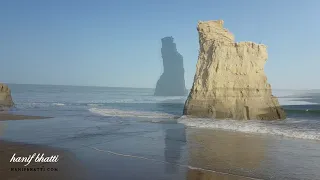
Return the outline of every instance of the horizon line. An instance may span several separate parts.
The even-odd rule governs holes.
[[[4,82],[0,82],[1,83],[9,85],[11,84],[14,85],[30,85],[51,86],[64,86],[81,87],[93,87],[110,88],[127,88],[144,89],[155,89],[155,86],[154,88],[150,87],[137,87],[119,86],[113,86],[95,85],[75,85],[57,84],[45,84],[27,83],[14,83]],[[305,89],[295,89],[277,88],[271,88],[271,90],[295,90],[299,91],[308,90],[320,90],[320,88],[318,89],[313,88]],[[190,90],[191,90],[192,87],[188,88],[185,89]]]

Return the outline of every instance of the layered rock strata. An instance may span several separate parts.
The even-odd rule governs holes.
[[[0,111],[3,110],[7,109],[13,106],[14,103],[13,103],[11,95],[11,92],[7,85],[3,84],[0,83]]]
[[[199,22],[197,28],[199,35],[200,50],[193,85],[184,108],[184,114],[196,117],[205,117],[221,119],[230,119],[247,120],[251,119],[264,120],[286,119],[285,113],[279,104],[277,98],[272,95],[271,87],[267,80],[264,70],[264,66],[268,57],[266,45],[250,42],[242,42],[236,43],[233,34],[223,27],[224,22],[220,20],[215,21]]]

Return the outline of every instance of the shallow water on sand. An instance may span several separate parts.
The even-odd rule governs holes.
[[[289,119],[283,122],[250,122],[246,124],[230,121],[216,121],[206,122],[205,118],[198,121],[190,127],[191,119],[180,118],[185,97],[152,97],[153,89],[111,88],[58,86],[17,85],[9,85],[17,107],[11,113],[42,116],[51,116],[55,118],[35,121],[31,120],[0,122],[0,126],[4,129],[0,138],[15,141],[61,147],[73,152],[84,165],[92,179],[207,179],[320,179],[320,157],[319,128],[319,119],[317,111],[305,112],[304,109],[318,110],[318,106],[314,100],[302,99],[292,96],[292,92],[283,94],[292,97],[280,99],[281,104],[285,104],[289,114]],[[299,101],[299,105],[291,105]],[[183,120],[185,124],[178,123]]]

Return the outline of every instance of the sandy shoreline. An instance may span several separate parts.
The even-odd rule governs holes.
[[[10,142],[11,141],[0,140],[0,169],[1,179],[12,179],[26,180],[59,179],[63,180],[76,179],[86,179],[84,175],[84,169],[81,165],[81,163],[76,160],[75,156],[71,153],[62,149],[54,148],[46,146],[28,144],[24,143]],[[18,163],[20,162],[12,163],[10,161],[14,153],[16,157],[28,157],[34,153],[39,154],[37,153],[43,154],[44,152],[44,157],[56,155],[59,155],[58,162],[54,163],[38,163],[33,160],[29,165],[25,166],[26,162]],[[0,121],[15,120],[37,120],[46,119],[52,117],[34,116],[11,114],[7,112],[0,112]]]
[[[51,117],[35,116],[21,115],[13,114],[6,112],[0,112],[0,121],[15,120],[32,120],[30,119],[35,120],[44,119],[53,118]]]
[[[317,171],[320,159],[316,157],[318,154],[319,144],[299,139],[286,138],[275,136],[268,136],[261,134],[250,134],[212,129],[203,129],[187,127],[181,124],[162,123],[144,123],[131,126],[124,124],[99,124],[98,128],[90,121],[86,124],[80,119],[62,119],[58,121],[10,121],[2,122],[6,127],[6,133],[4,139],[30,143],[49,142],[61,143],[66,150],[46,146],[12,142],[0,140],[0,179],[24,179],[28,180],[53,179],[117,179],[121,180],[160,179],[213,180],[234,180],[269,179],[273,177],[277,179],[319,179],[320,177]],[[10,163],[10,159],[14,153],[20,156],[28,156],[34,153],[43,153],[47,156],[57,155],[61,157],[58,163],[39,164],[35,163],[28,165],[29,168],[57,168],[59,171],[37,171],[33,172],[12,170],[10,168],[25,168],[23,163]],[[6,114],[7,120],[11,118],[22,119],[46,118],[38,116],[29,116]],[[304,168],[304,175],[295,170]],[[77,127],[77,123],[83,123],[81,127]],[[57,134],[66,137],[61,139]],[[101,123],[101,117],[97,117]]]
[[[60,180],[69,179],[85,179],[84,172],[83,168],[74,156],[74,155],[67,151],[60,149],[44,146],[27,144],[23,143],[18,143],[0,140],[0,169],[1,179],[7,180],[8,179],[30,180],[55,179],[62,179]],[[11,159],[14,153],[16,153],[16,157],[20,156],[22,157],[26,157],[35,153],[44,153],[45,156],[59,155],[59,161],[56,163],[37,163],[33,161],[27,166],[23,166],[27,163],[10,163],[10,159]]]

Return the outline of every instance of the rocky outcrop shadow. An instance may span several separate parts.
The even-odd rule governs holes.
[[[165,146],[164,153],[165,161],[169,163],[165,163],[165,172],[169,174],[173,174],[177,172],[179,170],[179,166],[175,165],[179,163],[180,159],[182,154],[181,154],[186,143],[186,134],[185,129],[183,125],[177,125],[180,127],[176,128],[169,128],[165,130],[165,140],[164,138]]]

